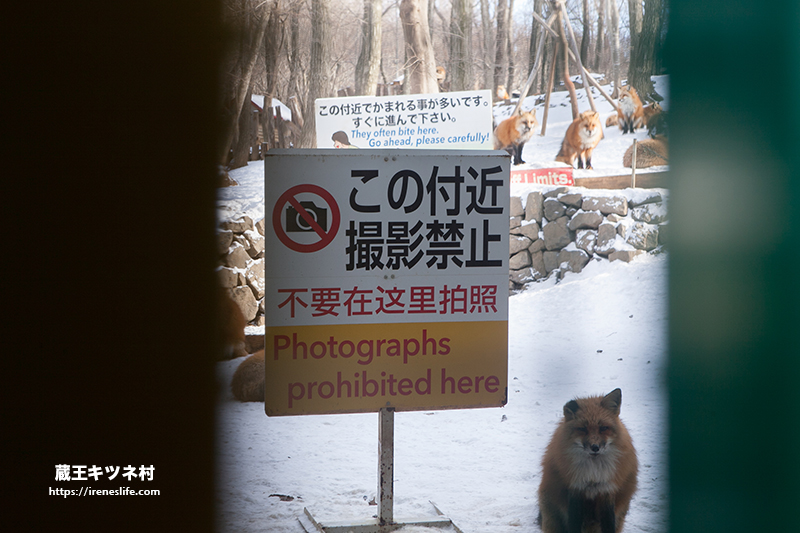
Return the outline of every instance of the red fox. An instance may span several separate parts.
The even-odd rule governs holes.
[[[659,136],[654,139],[646,139],[642,140],[637,143],[637,155],[636,168],[646,168],[658,165],[668,165],[668,141],[666,137]],[[633,145],[625,151],[623,158],[623,166],[629,168],[632,166]]]
[[[508,93],[504,85],[498,85],[496,88],[496,92],[495,94],[496,100],[509,100],[510,98]]]
[[[619,120],[619,126],[624,134],[633,133],[637,127],[640,128],[644,126],[644,112],[642,103],[634,87],[629,85],[620,87],[618,112]]]
[[[220,328],[224,344],[224,353],[222,354],[224,359],[229,359],[242,356],[247,354],[245,347],[245,334],[246,320],[244,315],[238,305],[221,289],[219,293]]]
[[[494,146],[495,150],[505,149],[513,157],[513,164],[517,165],[525,163],[522,159],[522,151],[525,143],[533,136],[535,128],[539,125],[534,111],[522,112],[518,115],[510,117],[502,121],[497,127],[494,132]]]
[[[643,109],[643,126],[647,127],[651,118],[659,114],[663,111],[661,107],[657,102],[653,102],[652,104],[644,105],[642,109]]]
[[[265,351],[261,350],[246,358],[239,366],[234,373],[231,384],[231,389],[234,396],[240,402],[261,401],[265,401]]]
[[[560,150],[556,157],[556,161],[560,161],[573,165],[577,156],[578,159],[578,169],[583,168],[592,169],[591,160],[592,152],[603,137],[603,133],[598,112],[594,111],[584,111],[570,125],[567,130]]]
[[[618,388],[605,395],[571,400],[564,407],[564,417],[557,428],[543,458],[543,474],[539,490],[540,522],[543,533],[618,533],[622,530],[631,499],[637,487],[638,462],[630,435],[619,417],[622,391]]]

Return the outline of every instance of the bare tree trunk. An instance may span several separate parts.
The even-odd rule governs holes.
[[[436,64],[427,21],[427,0],[401,0],[400,7],[400,17],[402,22],[405,45],[405,73],[404,90],[405,94],[416,94],[439,93],[435,70]]]
[[[580,49],[580,57],[582,65],[589,65],[589,53],[592,31],[592,23],[590,19],[589,6],[589,0],[582,0],[582,22],[583,32]]]
[[[250,111],[249,101],[252,88],[252,75],[256,64],[268,21],[268,15],[265,7],[261,15],[250,29],[242,28],[243,35],[251,37],[242,43],[241,48],[239,78],[233,81],[234,86],[232,95],[227,103],[227,111],[224,118],[225,132],[220,149],[219,160],[221,165],[226,166],[230,152],[239,130],[240,118],[243,109]],[[240,165],[237,160],[232,163],[240,166],[246,164],[246,159]],[[244,103],[248,103],[245,109]]]
[[[450,53],[451,77],[451,90],[460,91],[473,89],[474,81],[472,67],[472,33],[473,11],[471,0],[452,0]]]
[[[547,22],[534,12],[533,16],[534,20],[541,19],[537,21],[542,24],[540,31],[541,35],[538,41],[537,49],[535,53],[534,63],[526,82],[520,91],[521,96],[518,100],[512,115],[516,115],[521,108],[525,95],[529,94],[530,87],[532,86],[536,74],[543,71],[543,59],[544,45],[546,41],[545,35],[550,32],[555,33],[551,27],[552,23],[557,19],[552,15]],[[537,30],[534,27],[533,31]]]
[[[651,78],[656,72],[656,57],[661,51],[656,49],[660,44],[662,4],[662,0],[646,0],[642,29],[638,42],[637,48],[633,51],[630,64],[628,83],[634,87],[642,100],[649,100],[660,99],[654,90]]]
[[[364,17],[361,27],[361,50],[356,67],[355,91],[357,95],[376,96],[377,86],[380,73],[382,29],[382,0],[364,0]]]
[[[629,64],[628,77],[629,79],[632,73],[633,59],[637,49],[639,48],[639,38],[642,30],[643,14],[643,10],[642,6],[643,0],[628,0],[630,44],[630,55],[631,60]]]
[[[547,44],[547,37],[545,33],[540,32],[535,17],[532,21],[529,54],[529,58],[528,71],[531,72],[535,64],[537,47],[540,39],[544,39]],[[523,97],[533,94],[537,94],[542,92],[543,76],[544,69],[540,69],[536,74],[533,82],[528,92],[528,95],[520,95]],[[534,0],[533,5],[533,12],[539,15],[543,15],[542,10],[542,6],[543,0]],[[545,56],[547,55],[545,50]]]
[[[436,7],[436,0],[428,0],[427,17],[430,41],[433,46],[434,43],[435,31],[434,27],[435,23],[434,16],[437,10]]]
[[[493,77],[492,42],[492,26],[488,6],[488,0],[480,0],[481,22],[483,41],[483,84],[485,89],[493,90],[492,83]]]
[[[509,0],[509,4],[507,14],[507,47],[508,69],[508,73],[507,84],[509,93],[510,93],[515,84],[516,72],[516,67],[514,49],[514,37],[513,10],[514,0]]]
[[[310,83],[304,114],[304,123],[299,142],[299,147],[306,148],[316,148],[316,130],[315,99],[332,96],[330,55],[329,48],[330,43],[329,34],[329,0],[311,0],[312,7],[311,16],[311,49],[309,75]]]
[[[497,0],[496,16],[497,20],[497,29],[495,39],[495,45],[494,82],[495,89],[499,85],[507,85],[507,48],[508,30],[507,25],[508,21],[507,12],[507,0]]]
[[[608,0],[597,0],[597,34],[595,54],[593,68],[597,71],[606,71],[605,51],[606,47],[606,33],[605,24]]]
[[[290,16],[290,45],[288,53],[288,59],[290,74],[288,85],[288,90],[290,97],[294,96],[300,108],[304,108],[304,101],[302,99],[304,83],[300,83],[303,78],[303,70],[300,57],[299,48],[299,36],[300,32],[299,23],[300,8],[303,5],[301,1],[295,0],[291,7]],[[303,126],[299,122],[298,125]]]
[[[231,148],[232,156],[228,166],[233,169],[246,166],[250,158],[250,150],[253,144],[253,126],[255,113],[251,104],[252,86],[252,77],[250,86],[246,92],[246,96],[239,114],[237,124],[237,132],[234,137]]]
[[[272,106],[272,98],[276,96],[278,85],[278,74],[277,69],[281,51],[283,44],[283,37],[281,15],[281,0],[275,0],[269,15],[264,41],[265,76],[266,80],[266,90],[264,106],[264,113]]]
[[[612,98],[618,98],[618,90],[620,85],[621,79],[620,50],[619,33],[619,9],[616,0],[610,0],[610,37],[611,59],[611,72],[614,89],[613,88]]]

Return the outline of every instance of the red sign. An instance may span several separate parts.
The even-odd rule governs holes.
[[[339,208],[333,196],[324,188],[311,184],[304,184],[292,187],[283,193],[275,204],[273,212],[273,228],[280,241],[289,248],[297,252],[308,253],[319,251],[332,242],[338,230],[341,218]],[[298,200],[297,195],[303,193],[310,193],[321,198],[330,207],[330,225],[327,220],[327,213],[324,209],[320,210],[313,202],[302,202]],[[312,243],[301,243],[292,239],[287,232],[295,232],[304,233],[313,231],[319,236],[319,240]],[[281,216],[284,212],[284,207],[295,216],[291,220],[287,214],[286,227],[282,223]],[[326,218],[324,223],[318,213],[324,213]]]
[[[557,167],[559,168],[539,169],[512,169],[510,172],[510,179],[511,183],[528,183],[545,185],[574,186],[573,171],[572,167]]]

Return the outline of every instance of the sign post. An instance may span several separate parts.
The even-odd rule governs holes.
[[[265,267],[266,355],[266,415],[281,416],[368,412],[379,412],[379,516],[360,524],[320,524],[308,510],[301,521],[308,531],[388,532],[407,524],[450,525],[451,521],[442,515],[422,521],[395,521],[393,513],[393,436],[395,411],[500,407],[507,402],[507,370],[509,157],[502,151],[379,150],[273,150],[265,158],[267,212],[272,212],[272,231],[267,230]]]

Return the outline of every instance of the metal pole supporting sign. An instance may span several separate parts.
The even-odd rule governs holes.
[[[510,160],[505,152],[480,149],[270,150],[265,158],[265,203],[272,226],[265,233],[265,296],[265,412],[269,417],[361,413],[378,413],[378,481],[376,505],[350,521],[331,510],[324,517],[305,508],[298,520],[307,533],[384,533],[411,526],[461,532],[435,505],[418,520],[398,520],[394,511],[394,412],[503,407],[508,401],[508,309]],[[488,98],[464,100],[464,106],[488,107]],[[450,135],[433,127],[424,130],[444,142]],[[404,126],[403,145],[421,130]],[[400,128],[379,130],[390,140],[399,135]],[[491,124],[487,115],[486,124],[468,134],[478,135]]]
[[[307,533],[384,533],[391,532],[406,526],[435,527],[443,528],[450,527],[457,533],[464,533],[451,520],[443,514],[435,504],[431,502],[436,513],[437,517],[394,521],[393,510],[394,422],[395,408],[382,408],[379,413],[379,428],[378,435],[379,439],[378,490],[378,515],[370,519],[354,523],[350,521],[322,522],[315,519],[308,508],[304,508],[305,516],[299,518],[299,522]]]

